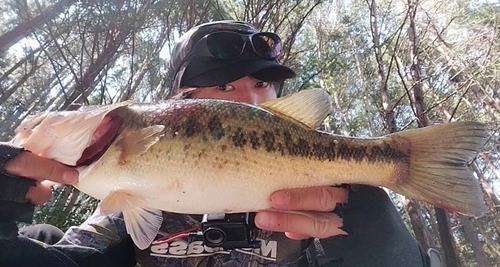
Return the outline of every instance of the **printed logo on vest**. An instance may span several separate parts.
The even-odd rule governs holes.
[[[259,258],[271,261],[276,261],[278,244],[277,241],[269,240],[270,241],[259,239],[261,242],[261,247],[259,248],[238,249],[230,250],[225,250],[222,248],[213,248],[205,246],[202,241],[195,241],[189,242],[185,240],[179,240],[169,243],[165,243],[151,246],[151,251],[150,255],[152,256],[168,258],[177,258],[198,257],[209,256],[219,254],[229,254],[232,252],[237,252],[255,256]]]

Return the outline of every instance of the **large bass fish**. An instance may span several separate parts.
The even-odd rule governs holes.
[[[31,117],[20,125],[12,142],[40,155],[77,168],[80,174],[78,189],[102,201],[100,208],[103,213],[122,212],[128,231],[139,248],[144,249],[152,242],[162,222],[161,211],[192,214],[249,212],[270,209],[270,193],[282,189],[332,185],[350,183],[384,187],[411,198],[425,201],[438,207],[472,216],[482,216],[486,209],[478,181],[468,167],[468,162],[474,158],[485,143],[488,133],[482,124],[474,122],[454,122],[401,132],[377,138],[351,138],[315,130],[331,111],[330,96],[322,89],[310,89],[255,106],[237,102],[209,99],[170,100],[156,104],[135,104],[124,102],[107,106],[89,107],[77,111],[47,112]]]

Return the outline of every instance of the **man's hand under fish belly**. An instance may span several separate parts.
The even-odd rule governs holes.
[[[292,239],[321,238],[326,238],[338,235],[345,235],[346,233],[341,229],[342,225],[342,220],[338,215],[333,212],[340,204],[347,204],[348,190],[340,187],[314,187],[310,188],[282,190],[275,192],[271,196],[272,207],[277,211],[265,211],[257,213],[255,220],[256,225],[261,229],[278,232],[285,232],[286,236]],[[300,214],[290,213],[285,212],[288,211],[324,212],[328,216],[326,220],[319,220],[315,218]]]

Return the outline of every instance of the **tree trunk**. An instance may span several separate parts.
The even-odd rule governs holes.
[[[25,109],[18,109],[15,113],[10,115],[5,121],[0,124],[0,140],[5,140],[9,138],[9,137],[22,121],[31,114],[33,114],[33,110],[38,107],[38,102],[42,99],[46,99],[50,92],[49,85],[55,78],[55,74],[54,76],[46,79],[45,85],[41,86],[42,89],[33,92],[30,98],[26,100],[26,105],[30,105]]]
[[[365,90],[364,91],[363,98],[363,102],[365,105],[365,113],[367,118],[369,129],[370,136],[375,136],[376,130],[375,131],[374,121],[375,121],[372,115],[372,113],[370,109],[371,105],[369,103],[369,90],[367,89]],[[355,54],[356,68],[359,77],[360,87],[362,88],[366,88],[364,84],[365,84],[365,77],[364,77],[359,56],[360,55]]]
[[[453,237],[451,234],[451,228],[449,223],[449,219],[447,213],[443,210],[435,207],[436,218],[438,222],[439,234],[444,255],[445,266],[450,267],[457,267],[462,266],[459,260]]]
[[[470,83],[470,90],[475,96],[475,104],[479,105],[483,107],[496,118],[500,118],[500,104],[497,97],[495,98],[496,93],[493,87],[490,93],[485,89],[477,78],[478,73],[476,73],[468,66],[466,62],[461,62],[454,60],[453,55],[454,51],[443,41],[440,38],[436,39],[442,41],[442,44],[436,44],[435,48],[440,54],[440,58],[444,61],[443,63],[449,70],[452,75],[451,80],[456,83]],[[487,84],[486,80],[483,84]]]
[[[17,69],[27,62],[30,61],[34,61],[35,55],[37,53],[41,51],[42,49],[42,47],[40,47],[32,51],[22,59],[17,62],[10,69],[3,73],[1,77],[0,78],[0,83],[1,83],[10,75]],[[0,104],[2,104],[1,101]]]
[[[0,97],[0,105],[3,105],[5,101],[25,83],[35,72],[40,66],[34,66],[36,65],[30,67],[32,68],[28,71],[28,72],[24,74],[20,80],[15,84],[9,88],[4,91]]]
[[[475,255],[476,260],[478,264],[478,266],[485,267],[491,266],[488,261],[485,254],[483,247],[480,241],[479,240],[477,231],[474,228],[472,221],[467,217],[463,215],[460,215],[459,217],[464,229],[466,239],[470,242]]]
[[[76,83],[74,90],[66,100],[62,106],[61,109],[65,110],[78,99],[81,98],[84,102],[93,90],[96,79],[100,73],[111,65],[116,56],[118,50],[130,35],[136,26],[136,21],[142,21],[147,14],[148,8],[146,8],[152,4],[152,1],[145,1],[138,12],[137,16],[131,21],[123,21],[122,24],[118,25],[111,23],[106,37],[106,45],[96,59],[92,61],[83,75]]]
[[[376,15],[377,8],[375,0],[371,0],[371,2],[366,1],[369,6],[370,18],[370,23],[372,38],[372,40],[374,47],[375,58],[377,63],[377,72],[378,82],[379,88],[381,92],[382,101],[383,113],[384,120],[386,124],[386,133],[393,133],[397,131],[393,108],[388,90],[385,71],[383,66],[384,66],[380,44],[380,37],[378,29],[377,20],[377,13]]]
[[[415,238],[425,251],[432,247],[434,247],[434,243],[427,228],[423,219],[421,208],[420,204],[416,201],[408,198],[402,198],[406,200],[405,203],[406,209],[410,218],[410,222],[412,226],[414,232]]]
[[[139,69],[133,76],[131,84],[124,94],[119,97],[120,101],[124,101],[130,99],[137,90],[146,73],[152,65],[153,60],[158,54],[167,40],[167,31],[163,30],[154,48],[147,56],[144,62],[141,64]]]
[[[21,23],[15,27],[11,30],[0,36],[0,54],[2,54],[6,51],[13,45],[25,37],[32,31],[36,28],[45,25],[45,21],[53,19],[67,8],[79,0],[61,0],[52,6],[43,11],[38,15],[27,20]]]
[[[112,60],[116,53],[118,49],[122,44],[127,37],[128,33],[130,33],[130,28],[128,31],[122,32],[118,35],[116,39],[111,39],[107,45],[99,55],[96,60],[91,63],[83,75],[83,76],[77,83],[74,91],[65,101],[61,109],[65,109],[69,107],[77,98],[81,97],[85,100],[93,90],[95,80],[101,71],[111,64]]]
[[[496,234],[500,236],[500,200],[493,190],[492,186],[486,181],[482,171],[480,171],[475,162],[471,166],[478,176],[482,186],[483,190],[485,193],[485,200],[488,207],[490,207],[490,212],[487,212],[486,217],[491,217],[492,223],[491,228],[496,230]],[[491,161],[485,161],[487,167],[491,170],[495,170],[496,168]],[[500,254],[500,249],[499,252]]]
[[[381,92],[384,118],[386,125],[386,129],[388,133],[393,133],[397,131],[397,129],[393,109],[393,105],[391,102],[386,80],[386,74],[383,67],[382,55],[381,52],[376,14],[376,4],[373,0],[369,3],[370,17],[370,23],[375,55],[377,66],[378,85]],[[429,248],[432,241],[430,237],[430,233],[426,233],[426,228],[421,216],[419,204],[415,201],[401,197],[405,200],[405,204],[416,239],[426,251]]]
[[[487,155],[481,154],[480,157],[497,178],[498,179],[500,179],[500,169],[495,166],[491,160]],[[497,198],[498,200],[498,197]]]
[[[422,80],[420,72],[420,67],[418,46],[418,42],[415,24],[415,17],[419,0],[408,0],[409,23],[408,34],[410,49],[410,54],[411,62],[410,71],[413,81],[412,89],[413,93],[413,99],[416,111],[417,120],[419,128],[428,126],[428,121],[425,112],[426,111],[422,89]],[[443,249],[446,266],[451,267],[456,267],[461,266],[457,253],[457,252],[449,224],[449,219],[447,214],[443,209],[435,208],[441,242],[441,246]]]

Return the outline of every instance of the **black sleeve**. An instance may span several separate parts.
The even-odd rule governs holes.
[[[398,267],[402,266],[413,267],[421,267],[430,266],[429,258],[407,229],[394,205],[384,190],[380,188],[360,185],[350,186],[348,202],[341,212],[343,220],[343,229],[349,234],[345,236],[340,236],[317,240],[315,248],[323,247],[315,253],[317,266],[349,266]]]
[[[17,228],[16,221],[31,223],[32,221],[34,209],[34,204],[28,202],[25,197],[30,187],[37,184],[34,180],[22,177],[17,177],[6,173],[3,167],[7,161],[14,158],[25,149],[13,146],[7,143],[0,142],[0,238],[10,238],[17,235]]]

